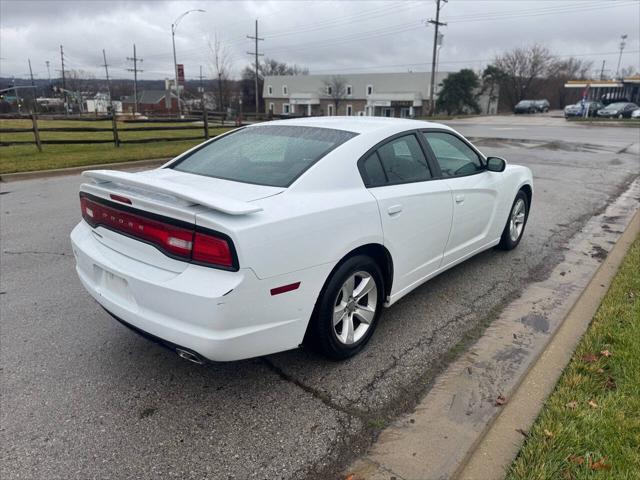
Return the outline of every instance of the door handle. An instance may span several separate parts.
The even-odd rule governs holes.
[[[402,205],[398,204],[399,205],[395,205],[388,207],[388,214],[391,216],[399,214],[402,210]]]
[[[461,194],[455,196],[455,202],[459,204],[463,203],[465,199],[465,196]]]

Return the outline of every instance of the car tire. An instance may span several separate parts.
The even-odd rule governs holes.
[[[524,191],[520,190],[516,196],[510,210],[506,224],[502,233],[498,248],[504,250],[511,250],[517,247],[520,242],[523,235],[529,214],[529,201],[528,197]]]
[[[315,350],[331,359],[338,360],[349,358],[362,350],[371,337],[377,325],[385,297],[383,277],[380,268],[372,258],[360,254],[347,259],[335,269],[325,284],[318,298],[304,341]],[[358,298],[359,287],[368,291]]]

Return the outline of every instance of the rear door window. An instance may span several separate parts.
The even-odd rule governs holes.
[[[377,152],[372,152],[363,162],[363,175],[366,187],[374,187],[384,185],[389,182],[384,170]]]
[[[377,152],[383,169],[389,184],[416,182],[428,180],[432,178],[431,172],[421,147],[415,135],[411,134],[410,135],[402,136],[392,140],[378,148]]]

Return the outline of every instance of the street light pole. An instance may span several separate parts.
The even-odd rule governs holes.
[[[179,23],[181,19],[189,13],[194,12],[199,12],[204,13],[207,11],[200,9],[194,9],[183,12],[171,25],[172,41],[173,50],[174,68],[174,74],[176,93],[177,97],[178,107],[179,116],[182,116],[182,110],[180,100],[180,93],[178,81],[178,73],[176,53],[175,40],[175,32]]]
[[[622,35],[621,36],[621,41],[619,47],[620,51],[618,63],[616,73],[616,75],[615,79],[617,80],[618,78],[621,64],[621,60],[624,48],[625,48],[626,44],[625,40],[629,36],[626,34]]]

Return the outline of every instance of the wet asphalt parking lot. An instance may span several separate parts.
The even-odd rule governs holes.
[[[77,194],[79,175],[5,183],[0,186],[0,305],[1,443],[0,476],[4,479],[112,478],[283,479],[333,478],[343,465],[369,444],[375,432],[398,413],[408,411],[429,388],[435,373],[473,338],[532,280],[542,279],[572,246],[570,239],[590,217],[599,212],[640,173],[640,159],[627,146],[640,141],[638,128],[565,126],[562,119],[506,117],[496,120],[471,119],[450,124],[476,140],[484,154],[498,155],[531,168],[536,179],[533,207],[522,244],[513,252],[487,251],[423,285],[384,313],[372,342],[358,357],[336,364],[301,349],[241,362],[200,366],[184,361],[171,352],[138,337],[109,317],[83,290],[76,277],[68,234],[80,217]]]

